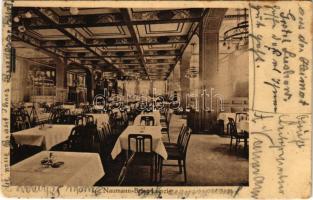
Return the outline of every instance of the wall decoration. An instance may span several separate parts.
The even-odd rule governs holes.
[[[32,65],[31,64],[30,69],[28,72],[28,77],[29,83],[30,85],[39,86],[52,87],[56,85],[56,69],[51,67],[49,67],[42,65]]]

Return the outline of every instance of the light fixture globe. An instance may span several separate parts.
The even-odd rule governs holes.
[[[32,16],[31,12],[29,11],[25,13],[25,17],[27,18],[31,18]]]
[[[70,9],[70,13],[73,15],[77,15],[79,12],[78,8],[74,7],[71,7]]]
[[[18,31],[23,33],[23,32],[27,31],[26,30],[25,26],[21,25],[22,26],[18,26]]]
[[[18,23],[20,20],[21,19],[17,16],[16,15],[13,19],[14,22]]]

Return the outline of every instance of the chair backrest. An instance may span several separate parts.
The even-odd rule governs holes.
[[[113,133],[111,125],[108,123],[107,122],[106,127],[110,135],[111,135],[115,134]]]
[[[229,121],[227,125],[227,132],[230,136],[234,136],[237,135],[237,130],[235,120],[232,118],[228,118]]]
[[[169,124],[171,120],[173,112],[172,110],[168,109],[167,113],[166,114],[166,122]]]
[[[181,141],[180,150],[184,157],[186,156],[187,150],[187,149],[189,142],[191,134],[191,132],[189,128],[187,127],[186,126],[185,131],[183,135],[183,137]]]
[[[113,113],[109,114],[109,120],[110,124],[115,124],[116,121],[115,121],[117,117],[116,115],[118,114],[111,112]]]
[[[186,124],[182,124],[179,134],[177,140],[177,144],[180,145],[182,141],[184,134],[186,131],[187,128],[189,128],[184,125]]]
[[[146,150],[145,147],[148,142],[149,146],[150,144],[148,153],[149,152],[152,152],[152,145],[153,147],[152,141],[152,137],[151,135],[141,134],[129,134],[128,137],[128,150],[131,151],[131,141],[134,141],[134,139],[136,143],[135,150],[137,152],[141,152],[139,153],[148,152]],[[147,143],[146,142],[147,140]]]
[[[84,122],[84,117],[82,115],[78,115],[77,117],[76,115],[75,124],[76,126],[81,125],[82,127],[85,123]]]
[[[97,128],[93,127],[88,127],[81,125],[80,125],[73,128],[70,135],[68,139],[68,145],[70,149],[70,150],[74,151],[83,152],[94,152],[94,142],[95,142],[94,138],[97,137]]]
[[[68,146],[69,150],[74,151],[78,151],[83,149],[79,149],[83,146],[83,137],[84,127],[81,125],[74,127],[71,132],[70,136],[68,138]]]
[[[105,129],[104,128],[104,127],[100,129],[97,129],[97,136],[99,141],[100,147],[100,151],[102,146],[103,147],[106,143],[108,135],[107,134]]]
[[[235,122],[238,123],[243,120],[249,120],[249,118],[248,113],[236,113]]]
[[[155,121],[153,116],[141,116],[140,123],[140,124],[144,121],[146,126],[154,126],[155,125]]]
[[[10,115],[12,116],[11,120],[13,123],[13,127],[11,128],[13,131],[13,132],[22,130],[26,129],[31,128],[31,121],[30,117],[27,112],[26,110],[20,109],[16,111],[15,111]]]
[[[91,115],[86,115],[84,116],[86,123],[86,125],[94,125],[97,123],[94,121],[94,117]]]

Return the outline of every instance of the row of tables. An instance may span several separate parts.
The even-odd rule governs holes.
[[[11,167],[11,185],[58,185],[89,186],[94,185],[95,182],[105,175],[101,161],[98,153],[66,152],[48,151],[54,146],[67,140],[72,130],[75,126],[73,125],[46,124],[42,127],[39,126],[24,130],[12,133],[16,143],[22,145],[27,145],[40,146],[45,150],[16,164]],[[161,156],[165,159],[167,159],[167,153],[164,145],[162,139],[160,120],[160,114],[158,110],[151,113],[140,114],[136,118],[133,125],[127,127],[118,138],[111,153],[112,158],[114,159],[124,150],[128,150],[128,135],[132,133],[148,134],[152,135],[153,145],[153,151]],[[42,160],[47,158],[50,153],[52,153],[56,162],[64,162],[64,164],[58,168],[44,167],[41,163]],[[92,115],[97,123],[98,128],[109,122],[109,118],[108,114],[89,114]],[[156,122],[155,126],[144,126],[140,125],[140,118],[145,115],[153,116]],[[135,144],[131,144],[131,149],[135,149]]]
[[[16,132],[12,134],[17,144],[40,146],[45,150],[16,164],[11,167],[11,185],[60,185],[83,186],[91,186],[102,177],[105,175],[99,154],[95,153],[70,152],[54,151],[48,151],[54,146],[67,140],[74,125],[47,124],[43,128],[37,127]],[[112,158],[115,159],[124,150],[128,150],[128,134],[137,133],[151,135],[153,145],[152,150],[166,160],[168,156],[162,140],[162,136],[160,120],[161,116],[159,111],[154,111],[149,113],[142,113],[137,116],[134,121],[134,124],[127,127],[118,138],[111,153]],[[44,167],[41,163],[42,160],[48,157],[52,152],[55,162],[65,162],[60,168]],[[109,114],[91,114],[94,118],[99,128],[109,122]],[[156,122],[154,126],[145,126],[140,124],[140,120],[142,116],[153,116]],[[237,127],[243,131],[248,131],[249,127],[248,121],[242,120]],[[135,143],[131,143],[131,150],[135,149]],[[144,145],[148,148],[149,145]]]
[[[223,120],[224,126],[224,133],[225,131],[227,126],[228,120],[228,118],[232,118],[232,119],[236,120],[236,113],[221,112],[217,117],[217,120]],[[247,119],[243,119],[239,120],[236,121],[237,132],[249,132],[249,122],[248,117]]]

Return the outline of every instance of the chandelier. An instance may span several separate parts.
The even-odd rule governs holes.
[[[224,32],[224,39],[223,46],[229,46],[227,47],[229,50],[231,45],[235,45],[237,50],[242,46],[248,45],[248,41],[249,27],[247,16],[247,10],[246,8],[242,11],[244,11],[243,18],[243,20],[241,20],[242,16],[239,9],[236,11],[238,12],[236,16],[237,21],[237,25],[236,26],[229,29]]]
[[[20,13],[13,18],[13,22],[17,24],[18,24],[17,28],[19,32],[24,33],[26,30],[26,28],[24,24],[24,20],[22,19],[27,18],[29,19],[32,18],[32,13],[29,11],[24,12],[26,13]]]

